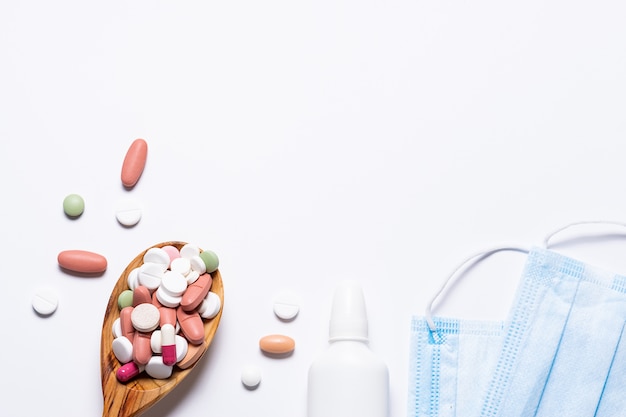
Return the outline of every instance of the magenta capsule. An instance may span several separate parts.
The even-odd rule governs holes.
[[[143,371],[143,367],[141,367],[132,361],[123,365],[117,370],[116,375],[118,381],[124,383],[129,381],[139,375]]]
[[[161,329],[161,341],[162,345],[161,347],[162,351],[163,363],[166,365],[173,365],[177,362],[176,343],[176,333],[174,325],[169,324],[164,324]]]

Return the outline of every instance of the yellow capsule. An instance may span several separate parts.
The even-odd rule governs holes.
[[[259,346],[262,351],[269,354],[278,355],[284,355],[289,353],[293,351],[295,347],[295,341],[291,338],[287,336],[278,334],[273,334],[262,337],[259,341]]]

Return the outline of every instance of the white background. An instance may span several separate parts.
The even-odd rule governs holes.
[[[224,315],[210,352],[185,382],[144,416],[305,416],[307,366],[325,348],[330,300],[336,281],[356,277],[364,287],[370,322],[371,347],[390,367],[391,417],[406,416],[410,322],[459,261],[476,251],[503,243],[540,244],[545,234],[569,222],[600,219],[626,221],[626,6],[621,1],[429,1],[418,0],[108,1],[27,1],[0,3],[0,132],[2,281],[0,416],[99,416],[102,412],[99,348],[103,314],[111,289],[127,263],[144,248],[169,239],[192,242],[218,253],[225,287]],[[469,273],[435,312],[470,318],[505,318],[523,262],[523,254],[500,254],[482,265],[484,273]],[[590,237],[558,249],[601,266],[626,272],[624,229],[593,227],[573,233]],[[86,249],[105,255],[110,263],[104,276],[77,278],[58,269],[56,255],[66,249]],[[133,139],[142,137],[149,143],[148,164],[133,191],[123,189],[119,177],[123,156]],[[282,332],[297,340],[294,355],[283,359],[265,358],[257,347],[260,336]],[[272,313],[272,298],[284,288],[301,295],[301,312],[294,322],[282,323]],[[135,228],[125,229],[114,220],[115,205],[122,197],[135,197],[143,205],[143,218]],[[41,285],[56,289],[61,300],[56,314],[40,318],[31,309],[30,298]],[[73,192],[86,200],[85,214],[73,221],[62,213],[62,199]],[[242,387],[239,374],[246,363],[261,367],[264,380],[255,392]]]

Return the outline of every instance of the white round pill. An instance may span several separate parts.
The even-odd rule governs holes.
[[[143,257],[143,263],[151,263],[158,264],[162,266],[162,270],[164,271],[168,268],[171,261],[169,255],[166,250],[158,247],[154,247],[147,250]]]
[[[145,263],[140,267],[138,274],[138,282],[152,291],[156,289],[161,285],[161,281],[165,272],[160,264],[152,263]]]
[[[160,288],[164,289],[168,293],[173,296],[180,296],[184,293],[187,288],[187,281],[184,275],[180,273],[172,271],[166,271],[162,279]]]
[[[153,353],[157,354],[161,354],[162,352],[161,331],[162,330],[154,330],[151,335],[151,348]]]
[[[118,222],[122,225],[126,227],[131,227],[137,224],[140,220],[142,216],[142,211],[141,206],[136,200],[132,199],[123,199],[118,201],[115,213],[116,218]]]
[[[244,386],[249,389],[255,389],[260,384],[261,380],[261,373],[260,369],[256,366],[252,365],[247,365],[249,366],[244,367],[241,376],[241,380]]]
[[[180,257],[181,258],[176,258],[171,261],[170,266],[170,270],[174,272],[177,272],[185,276],[190,272],[191,268],[190,260],[188,258],[184,258]]]
[[[55,312],[58,306],[58,298],[56,292],[50,289],[46,288],[39,288],[36,292],[32,299],[32,306],[35,311],[42,316],[46,316],[50,315]]]
[[[203,259],[198,255],[194,255],[189,258],[191,270],[197,272],[201,275],[205,273],[206,273],[206,265]]]
[[[190,285],[194,283],[199,277],[200,275],[198,271],[191,270],[186,276],[186,278],[188,285]]]
[[[130,289],[133,290],[139,285],[139,274],[140,268],[138,267],[130,271],[130,272],[127,278],[127,283]]]
[[[198,246],[193,244],[187,243],[180,249],[180,253],[181,257],[188,258],[190,258],[194,256],[198,256],[200,252],[200,250]]]
[[[146,373],[153,378],[158,379],[166,379],[170,377],[172,373],[173,366],[163,364],[163,356],[156,355],[151,357],[145,368]]]
[[[171,308],[177,308],[182,300],[182,296],[174,296],[169,293],[161,286],[156,290],[155,295],[157,299],[163,306]]]
[[[116,338],[122,335],[121,328],[121,320],[119,317],[115,319],[113,324],[112,327],[112,333],[114,338]]]
[[[198,311],[203,319],[211,319],[216,316],[219,312],[221,307],[221,300],[218,294],[210,291],[207,295],[202,301]]]
[[[175,337],[176,341],[176,346],[177,360],[175,361],[179,362],[182,361],[185,357],[188,351],[188,343],[187,339],[177,334]]]
[[[293,292],[288,290],[284,290],[275,296],[273,303],[273,310],[276,316],[282,320],[288,321],[292,320],[296,317],[299,312],[299,297]]]

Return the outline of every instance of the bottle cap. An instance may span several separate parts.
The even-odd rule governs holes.
[[[346,340],[351,340],[368,341],[368,322],[364,297],[362,289],[356,281],[350,280],[340,282],[336,288],[333,297],[331,314],[330,318],[329,341]]]

